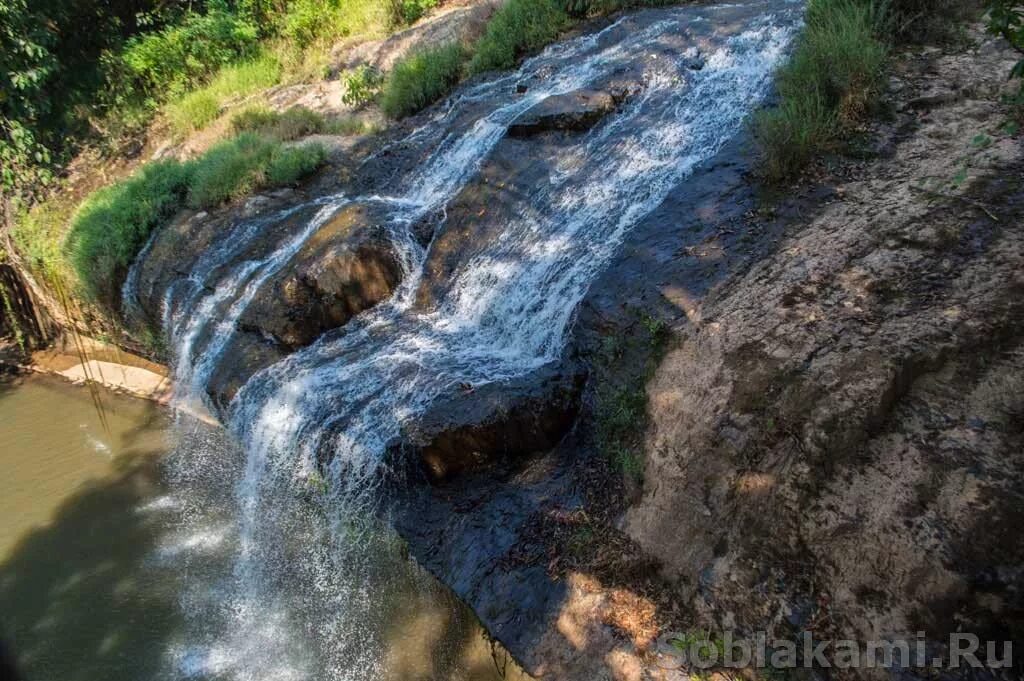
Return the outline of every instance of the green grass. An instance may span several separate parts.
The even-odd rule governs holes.
[[[195,162],[188,188],[187,205],[195,209],[210,208],[227,201],[246,196],[258,189],[270,186],[292,184],[317,168],[324,161],[326,154],[320,145],[304,145],[286,148],[278,141],[252,133],[243,133],[232,139],[219,143]]]
[[[201,129],[216,119],[225,105],[232,100],[252,94],[277,84],[281,80],[282,68],[280,61],[274,56],[266,54],[252,60],[223,67],[208,84],[187,94],[167,105],[166,113],[172,128],[180,137],[193,131]]]
[[[176,161],[161,161],[146,165],[128,179],[100,190],[89,196],[75,213],[65,244],[66,254],[82,285],[86,297],[112,305],[117,298],[119,285],[132,261],[144,244],[152,229],[179,210],[191,176],[191,168]]]
[[[16,248],[32,272],[48,280],[60,276],[65,264],[62,244],[67,225],[75,209],[74,205],[55,198],[37,205],[17,217],[11,229],[11,237]]]
[[[484,35],[477,43],[474,54],[469,64],[469,73],[474,74],[495,70],[510,69],[522,57],[538,50],[555,40],[569,24],[569,17],[555,0],[509,0],[495,14],[488,24]]]
[[[889,49],[882,38],[887,18],[876,4],[867,0],[809,0],[806,18],[806,27],[790,60],[777,74],[777,87],[780,100],[778,108],[761,112],[755,117],[754,130],[763,152],[765,173],[771,181],[780,181],[799,173],[815,156],[836,146],[844,134],[856,126],[876,105]]]
[[[304,107],[297,106],[278,113],[265,108],[250,108],[236,114],[232,120],[232,127],[236,133],[252,132],[281,141],[290,141],[314,134],[325,132],[329,126],[323,116]]]
[[[399,10],[393,3],[376,0],[292,0],[281,22],[281,33],[289,44],[300,51],[315,47],[328,47],[339,40],[350,36],[380,36],[400,23]]]
[[[320,114],[298,105],[281,112],[276,112],[264,107],[253,107],[239,112],[232,119],[231,124],[235,133],[252,132],[281,141],[290,141],[316,134],[343,135],[345,136],[369,133],[376,131],[373,126],[355,116],[336,118],[327,118]]]
[[[92,302],[116,309],[121,284],[132,262],[154,229],[186,205],[193,208],[211,208],[226,201],[239,198],[262,188],[295,184],[322,164],[327,153],[320,145],[285,146],[278,140],[248,132],[218,144],[197,160],[186,163],[170,160],[146,164],[129,178],[93,193],[75,211],[60,257],[53,252],[53,244],[60,243],[57,225],[42,213],[20,223],[17,232],[18,248],[44,263],[57,263],[64,257],[81,284],[81,293]]]
[[[414,53],[397,62],[385,81],[380,101],[383,112],[393,118],[400,118],[413,114],[446,95],[455,87],[461,77],[464,52],[459,44],[454,43]]]

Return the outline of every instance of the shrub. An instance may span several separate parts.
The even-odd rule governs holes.
[[[370,35],[383,33],[391,24],[389,8],[379,0],[292,0],[281,22],[281,34],[300,51],[316,44],[327,44],[349,36],[361,34]]]
[[[83,286],[85,294],[95,300],[112,305],[117,297],[120,285],[131,263],[155,227],[179,209],[192,173],[192,166],[174,161],[162,161],[145,165],[128,179],[100,190],[89,196],[75,213],[65,244],[65,250],[70,262]]]
[[[805,29],[790,60],[777,74],[777,87],[781,105],[775,110],[761,113],[755,119],[754,130],[765,156],[765,168],[770,179],[780,180],[799,172],[808,160],[834,143],[838,135],[847,131],[875,104],[888,49],[879,37],[885,18],[873,3],[860,0],[811,0],[808,6]]]
[[[168,105],[167,112],[168,118],[174,130],[180,135],[203,128],[218,117],[225,103],[234,98],[242,97],[272,86],[281,80],[281,64],[275,57],[265,54],[253,59],[223,67],[207,85],[182,97]]]
[[[191,175],[188,189],[187,204],[193,208],[211,208],[226,201],[239,198],[263,187],[292,184],[318,167],[327,156],[320,145],[307,145],[285,148],[278,141],[248,132],[216,145],[194,163],[195,167]]]
[[[279,113],[265,108],[251,108],[236,114],[232,120],[232,127],[236,133],[252,132],[281,141],[289,141],[327,131],[328,125],[323,116],[304,107],[296,106]]]
[[[555,40],[568,23],[568,15],[552,0],[509,0],[495,14],[487,26],[485,34],[477,43],[469,68],[471,74],[511,68],[520,57],[538,50]]]
[[[449,93],[460,79],[464,55],[461,45],[453,43],[412,54],[396,63],[385,82],[381,98],[381,107],[386,114],[394,118],[400,118],[413,114]]]
[[[413,23],[438,4],[438,0],[395,0],[398,10],[398,15],[402,22],[409,24]]]
[[[279,147],[272,155],[266,171],[266,179],[269,186],[284,186],[293,185],[311,173],[323,163],[326,157],[326,151],[321,144],[301,144],[296,146],[286,147]]]
[[[129,72],[143,90],[154,95],[165,93],[180,94],[189,88],[199,84],[218,68],[255,53],[258,36],[257,26],[224,9],[216,9],[204,14],[189,14],[184,21],[157,32],[134,37],[126,45],[122,58]]]
[[[382,78],[378,72],[367,65],[363,65],[349,72],[344,79],[344,93],[342,97],[342,102],[350,106],[360,106],[369,102],[379,93],[382,82]]]

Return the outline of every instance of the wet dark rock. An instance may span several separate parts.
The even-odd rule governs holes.
[[[313,236],[282,271],[253,302],[239,320],[240,330],[266,334],[290,352],[310,344],[326,331],[342,326],[352,317],[389,297],[402,278],[402,270],[389,237],[373,209],[362,204],[354,204],[344,209]]]
[[[583,373],[579,367],[550,365],[529,376],[514,380],[477,387],[468,385],[453,386],[449,396],[436,401],[427,413],[407,435],[408,446],[416,451],[429,477],[435,481],[448,479],[460,473],[484,467],[497,461],[514,459],[553,448],[571,428],[578,412]]]
[[[580,90],[566,94],[548,97],[522,114],[509,128],[509,135],[516,137],[527,137],[549,131],[565,131],[578,132],[585,131],[593,127],[618,107],[629,95],[631,90],[624,86],[601,90]]]

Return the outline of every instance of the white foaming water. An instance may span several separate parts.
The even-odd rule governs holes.
[[[205,402],[207,383],[236,331],[238,319],[266,283],[346,204],[373,202],[384,208],[405,273],[393,298],[352,320],[345,328],[255,374],[237,394],[225,416],[245,455],[235,486],[230,530],[198,511],[192,524],[217,526],[216,541],[188,523],[173,551],[233,550],[233,571],[215,587],[188,594],[182,605],[200,624],[201,633],[172,652],[177,675],[242,679],[382,679],[381,657],[371,644],[382,634],[372,628],[377,593],[365,585],[379,578],[380,536],[363,522],[378,504],[386,452],[435,400],[468,383],[476,386],[521,377],[561,357],[578,303],[633,228],[698,167],[722,149],[769,90],[771,78],[799,24],[802,5],[796,0],[768,0],[764,3],[659,11],[654,22],[638,27],[629,16],[598,33],[553,46],[514,73],[466,89],[406,141],[437,140],[429,159],[403,184],[409,191],[393,197],[327,197],[237,226],[165,299],[164,321],[175,352],[177,386]],[[643,89],[619,111],[569,148],[556,150],[549,181],[533,187],[499,235],[457,266],[436,304],[426,310],[413,306],[427,252],[412,236],[409,226],[443,208],[471,178],[517,117],[547,97],[584,88],[639,62],[644,65]],[[230,264],[253,233],[295,214],[305,216],[305,224],[263,259]],[[703,68],[694,69],[694,35],[698,36]],[[515,82],[530,81],[528,92],[516,94]],[[457,131],[447,128],[453,120],[470,121]]]

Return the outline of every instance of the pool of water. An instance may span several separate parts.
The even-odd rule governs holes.
[[[332,583],[309,584],[296,574],[295,587],[312,608],[354,608],[363,623],[338,632],[328,647],[339,654],[307,656],[302,627],[288,626],[288,640],[272,641],[280,667],[261,668],[232,657],[247,647],[231,640],[230,623],[218,622],[218,590],[230,576],[231,557],[238,547],[223,524],[218,499],[229,494],[238,471],[238,458],[217,427],[170,416],[166,410],[151,403],[104,392],[97,393],[48,377],[0,381],[0,586],[0,633],[27,681],[142,681],[153,679],[297,678],[314,680],[357,678],[490,681],[503,678],[525,678],[499,648],[490,644],[472,613],[429,576],[401,556],[395,540],[382,529],[378,565],[370,566],[359,589],[334,594]],[[348,598],[363,599],[357,606],[346,603]],[[324,632],[308,632],[322,641]]]

